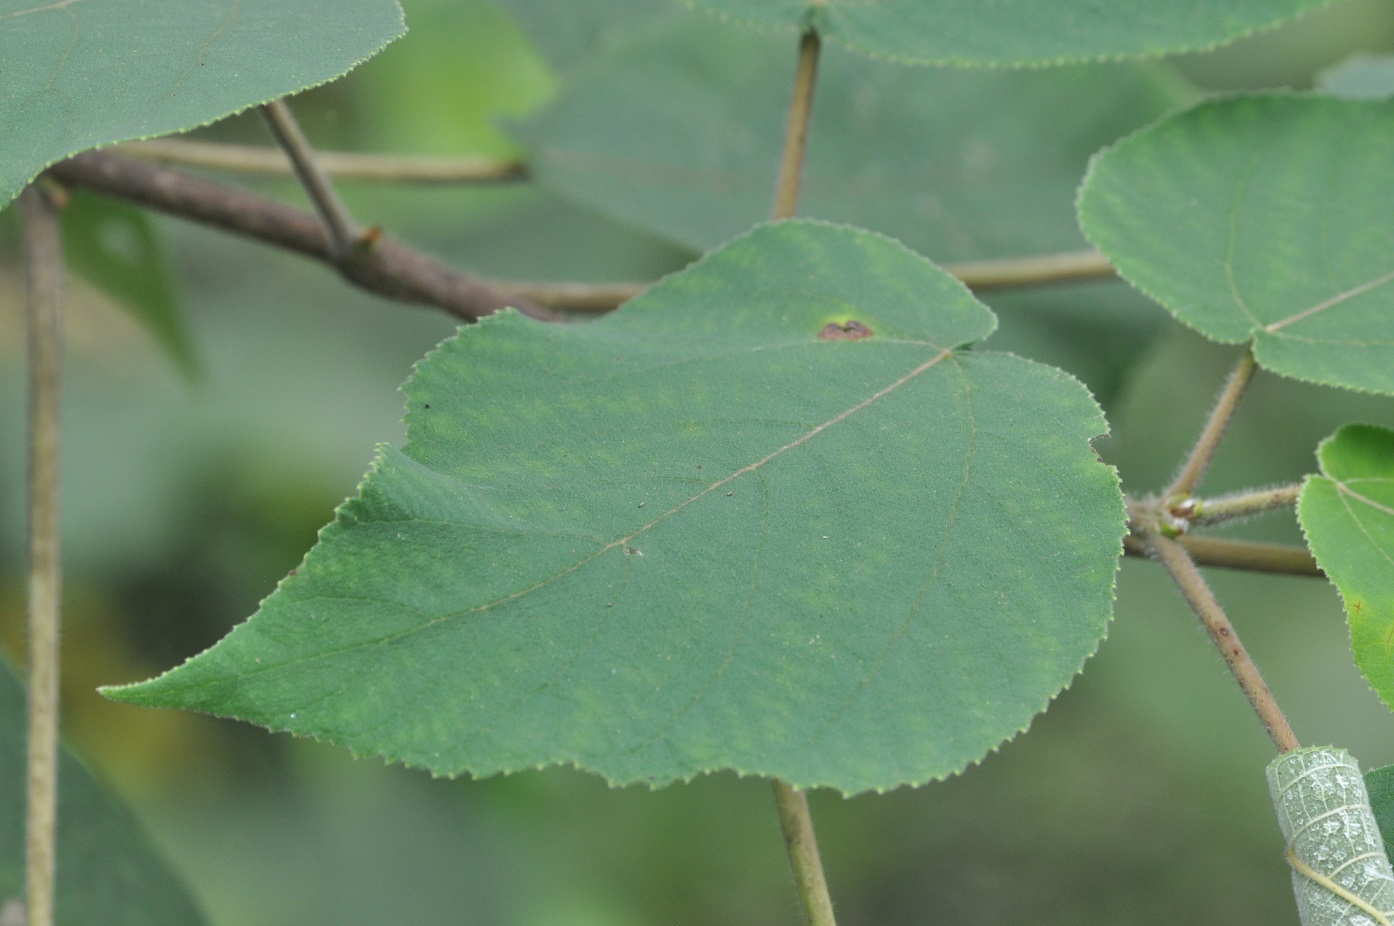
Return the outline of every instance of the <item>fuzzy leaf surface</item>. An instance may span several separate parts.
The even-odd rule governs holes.
[[[166,0],[0,0],[0,198],[0,206],[10,201],[42,168],[72,154],[109,143],[185,130],[255,105],[332,80],[367,59],[405,31],[397,0],[206,0],[171,3]]]
[[[211,649],[155,680],[107,692],[119,700],[234,716],[444,773],[481,775],[570,762],[619,783],[661,784],[722,768],[858,793],[956,773],[1023,729],[1071,679],[1105,634],[1124,522],[1115,470],[1098,462],[1088,442],[1106,427],[1085,388],[1063,372],[1007,355],[961,349],[991,332],[995,318],[957,281],[894,241],[859,230],[805,221],[758,227],[595,324],[553,327],[509,313],[464,330],[423,361],[410,381],[405,450],[383,449],[359,496],[344,504],[305,562],[248,621]]]
[[[1298,515],[1309,545],[1319,565],[1339,590],[1346,608],[1355,660],[1368,682],[1385,703],[1394,708],[1394,431],[1369,425],[1347,425],[1321,443],[1318,452],[1321,475],[1309,477],[1299,498]]]
[[[180,880],[153,845],[129,810],[107,794],[65,746],[60,754],[56,921],[61,926],[100,923],[109,926],[199,926],[206,921]],[[0,910],[12,911],[23,901],[25,861],[25,695],[9,663],[0,658],[0,783],[0,893]]]
[[[1258,363],[1272,372],[1309,382],[1394,394],[1394,223],[1388,222],[1384,199],[1394,180],[1394,101],[1344,100],[1313,96],[1267,95],[1207,102],[1126,139],[1097,156],[1081,189],[1078,214],[1085,233],[1112,260],[1121,275],[1204,336],[1223,343],[1252,342]]]
[[[688,0],[692,5],[719,13],[725,17],[765,27],[816,28],[821,36],[864,54],[912,64],[1014,66],[1150,56],[1214,47],[1328,4],[1329,0],[1175,0],[1155,4],[1142,0],[1001,0],[991,3],[968,0]]]
[[[799,208],[804,215],[854,224],[894,236],[937,261],[1020,255],[1083,247],[1074,212],[1074,194],[1092,153],[1181,103],[1190,89],[1161,66],[1095,65],[1030,71],[906,69],[843,54],[828,54],[822,63]],[[576,69],[557,101],[515,131],[530,150],[529,165],[539,180],[565,196],[695,249],[710,249],[768,216],[782,144],[794,55],[781,36],[732,29],[701,15],[655,20],[609,41]]]

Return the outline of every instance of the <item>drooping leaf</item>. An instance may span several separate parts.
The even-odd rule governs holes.
[[[1374,99],[1394,96],[1394,55],[1376,55],[1361,53],[1351,56],[1339,63],[1318,73],[1316,80],[1317,88],[1330,95],[1345,98]]]
[[[558,3],[553,0],[500,0],[500,5],[512,14],[529,37],[556,68],[565,72],[603,42],[608,41],[645,19],[670,15],[682,5],[680,0],[588,0],[584,3]]]
[[[1385,766],[1368,772],[1364,776],[1373,811],[1383,839],[1386,854],[1394,854],[1394,766]]]
[[[192,128],[240,110],[335,79],[376,53],[405,30],[397,0],[206,0],[174,4],[160,0],[0,0],[0,206],[8,202],[44,167],[76,152],[106,144]]]
[[[1303,926],[1352,926],[1378,923],[1394,911],[1394,876],[1358,763],[1345,750],[1327,747],[1292,750],[1279,756],[1267,768],[1268,783],[1287,848],[1299,916]]]
[[[960,349],[990,332],[995,320],[958,282],[891,240],[846,227],[792,221],[758,228],[593,325],[548,327],[509,312],[463,331],[426,359],[408,384],[407,447],[382,450],[358,497],[346,503],[306,559],[250,619],[213,648],[153,681],[107,691],[116,700],[200,710],[317,737],[444,774],[485,774],[569,762],[618,782],[664,783],[723,767],[853,792],[919,782],[958,771],[1022,729],[1074,675],[1105,633],[1124,522],[1116,476],[1088,447],[1105,426],[1096,404],[1067,374],[1010,356]]]
[[[821,66],[801,202],[803,215],[851,223],[892,235],[939,261],[1017,255],[1082,247],[1073,207],[1076,188],[1091,154],[1103,145],[1161,115],[1190,91],[1161,67],[1102,65],[1035,71],[970,71],[905,69],[834,53]],[[557,102],[517,130],[530,149],[529,164],[540,181],[585,204],[699,250],[713,247],[768,216],[782,141],[795,54],[781,36],[730,30],[699,15],[663,19],[609,43],[578,70]]]
[[[1394,101],[1354,101],[1311,96],[1268,95],[1207,102],[1126,139],[1095,158],[1081,190],[1078,215],[1086,234],[1107,254],[1124,277],[1202,335],[1225,344],[1252,341],[1259,365],[1279,374],[1311,382],[1394,394],[1394,223],[1387,222],[1385,198],[1394,178]]]
[[[122,202],[76,190],[62,214],[64,252],[74,270],[113,297],[139,321],[186,374],[192,374],[196,365],[180,308],[173,291],[164,255],[146,212]]]
[[[1322,475],[1309,477],[1299,499],[1298,516],[1313,554],[1344,600],[1350,629],[1355,662],[1384,703],[1394,708],[1394,430],[1365,425],[1346,425],[1321,444],[1317,452]]]
[[[104,790],[65,748],[60,760],[56,916],[59,926],[102,923],[111,926],[196,926],[206,921],[181,882],[150,842],[130,812]],[[0,783],[0,892],[0,911],[15,911],[24,898],[25,840],[25,695],[9,664],[0,657]]]
[[[714,11],[725,17],[765,27],[778,26],[801,30],[814,26],[822,36],[861,53],[910,64],[1001,65],[1036,65],[1148,56],[1211,48],[1328,4],[1329,0],[1171,0],[1163,4],[1134,0],[1050,0],[999,0],[990,4],[974,0],[784,0],[688,0],[692,5]]]

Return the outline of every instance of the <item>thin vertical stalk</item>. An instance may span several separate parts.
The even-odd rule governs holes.
[[[835,920],[805,793],[778,779],[772,782],[775,799],[786,846],[797,888],[809,926],[835,926]]]
[[[1236,412],[1239,401],[1251,380],[1256,368],[1253,350],[1248,348],[1232,372],[1204,427],[1203,431],[1181,471],[1164,494],[1163,500],[1192,494],[1207,470]]]
[[[787,120],[785,138],[777,182],[777,186],[772,219],[788,219],[796,214],[806,151],[821,42],[817,31],[810,28],[801,37],[792,97]]]
[[[1258,715],[1280,753],[1285,753],[1300,747],[1290,725],[1219,603],[1190,556],[1180,544],[1155,532],[1148,532],[1145,537],[1149,547],[1170,574],[1190,606],[1200,619],[1252,707]]]
[[[38,186],[33,184],[20,195],[28,286],[27,302],[29,375],[28,420],[28,585],[27,608],[28,642],[26,865],[26,906],[28,926],[52,926],[56,849],[60,578],[58,527],[59,424],[62,344],[63,265],[57,210]]]
[[[805,794],[783,780],[776,779],[771,782],[796,888],[809,926],[836,926],[818,848],[816,837]],[[801,38],[772,215],[775,220],[790,218],[796,214],[808,138],[821,42],[816,30],[810,27]]]
[[[262,106],[261,111],[274,137],[290,159],[294,172],[322,219],[328,232],[334,256],[345,261],[363,238],[363,234],[335,189],[328,174],[319,163],[292,112],[284,100],[275,100]]]

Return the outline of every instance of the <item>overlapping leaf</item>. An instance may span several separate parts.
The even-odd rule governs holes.
[[[1164,68],[1104,65],[1035,71],[965,71],[904,69],[835,53],[822,64],[800,209],[808,216],[847,222],[892,235],[939,261],[1069,250],[1082,245],[1073,210],[1075,191],[1091,153],[1175,106],[1189,90]],[[577,71],[556,103],[517,131],[530,149],[529,164],[540,181],[585,204],[696,249],[712,248],[767,216],[789,99],[795,49],[782,36],[732,30],[701,15],[661,19],[608,44]]]
[[[1301,380],[1394,394],[1394,223],[1388,222],[1387,193],[1394,184],[1394,101],[1361,101],[1273,94],[1208,102],[1135,135],[1098,155],[1080,192],[1079,213],[1084,232],[1112,259],[1120,274],[1207,338],[1228,343],[1252,341],[1258,363],[1274,372]]]
[[[75,758],[64,750],[60,763],[60,798],[58,839],[56,915],[59,924],[101,923],[107,926],[197,926],[205,921],[184,887],[152,845],[128,810],[107,795]],[[0,660],[0,797],[0,910],[10,914],[17,910],[24,896],[25,844],[25,708],[23,691],[7,662]]]
[[[708,0],[689,0],[693,5],[757,25],[803,29],[813,26],[825,37],[864,54],[918,64],[1000,65],[1033,65],[1154,55],[1213,47],[1327,4],[1329,0],[1182,0],[1157,3],[1133,0],[1050,0],[999,0],[990,4],[974,0]]]
[[[620,782],[663,783],[722,767],[859,792],[955,773],[1025,727],[1096,649],[1108,619],[1123,522],[1115,471],[1097,461],[1087,441],[1105,429],[1098,407],[1067,374],[1013,357],[958,349],[992,330],[993,316],[951,277],[889,239],[840,226],[794,222],[760,227],[595,324],[559,329],[509,313],[463,331],[424,361],[410,383],[406,450],[384,449],[357,497],[344,505],[304,563],[251,619],[213,648],[156,680],[109,692],[120,701],[197,709],[318,737],[445,774],[483,774],[569,762]]]
[[[1310,477],[1302,489],[1298,512],[1308,543],[1320,566],[1338,588],[1345,603],[1355,661],[1384,702],[1394,708],[1394,431],[1367,425],[1348,425],[1320,444],[1318,455],[1322,475]]]
[[[0,0],[0,206],[7,202],[45,166],[74,153],[108,143],[186,129],[338,77],[372,55],[405,30],[397,0],[211,0],[171,3],[166,0]]]

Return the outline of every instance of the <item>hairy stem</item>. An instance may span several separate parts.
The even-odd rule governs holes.
[[[800,187],[805,158],[821,42],[816,30],[810,28],[801,37],[791,102],[787,118],[785,140],[780,164],[772,216],[775,220],[793,217],[797,212]]]
[[[336,179],[418,184],[448,184],[493,183],[520,180],[526,178],[526,169],[520,160],[488,157],[438,157],[329,151],[315,151],[315,160],[323,170]],[[283,149],[264,146],[209,142],[180,139],[158,139],[121,144],[116,150],[120,153],[164,163],[242,173],[282,176],[294,175],[294,166]]]
[[[308,142],[285,100],[275,100],[259,107],[273,135],[292,163],[295,174],[322,219],[329,234],[333,254],[340,260],[347,259],[356,246],[364,240],[363,232],[352,218],[328,175],[318,163]]]
[[[1231,374],[1205,425],[1203,430],[1181,471],[1163,495],[1163,499],[1182,498],[1191,495],[1199,484],[1210,464],[1232,420],[1242,397],[1257,367],[1251,347],[1246,350]]]
[[[262,241],[330,264],[355,285],[389,298],[433,306],[470,322],[510,305],[531,316],[555,320],[555,314],[522,298],[511,298],[472,277],[382,237],[370,249],[342,262],[334,255],[323,223],[314,216],[274,200],[168,168],[96,150],[78,155],[52,166],[47,173],[58,180]]]
[[[26,855],[26,905],[28,926],[51,926],[53,919],[56,838],[59,689],[60,561],[58,513],[59,426],[62,347],[63,261],[57,210],[38,186],[32,184],[20,196],[28,286],[27,304],[29,373],[28,428],[28,593],[27,597],[28,673]]]
[[[1295,506],[1303,486],[1299,483],[1258,491],[1236,493],[1216,498],[1196,499],[1194,513],[1189,519],[1192,524],[1198,526],[1215,524],[1258,514],[1278,508]]]
[[[1222,608],[1194,562],[1182,545],[1150,529],[1144,536],[1149,548],[1168,571],[1192,609],[1200,619],[1239,685],[1281,754],[1298,748],[1299,744],[1286,718]]]
[[[805,793],[776,778],[772,783],[776,805],[787,850],[797,889],[809,926],[835,926],[835,920]]]
[[[1182,536],[1175,539],[1186,551],[1197,565],[1212,566],[1240,570],[1307,577],[1324,578],[1324,574],[1309,551],[1300,547],[1207,537]],[[1124,552],[1129,556],[1148,558],[1152,555],[1146,543],[1141,537],[1131,535],[1124,538]]]

